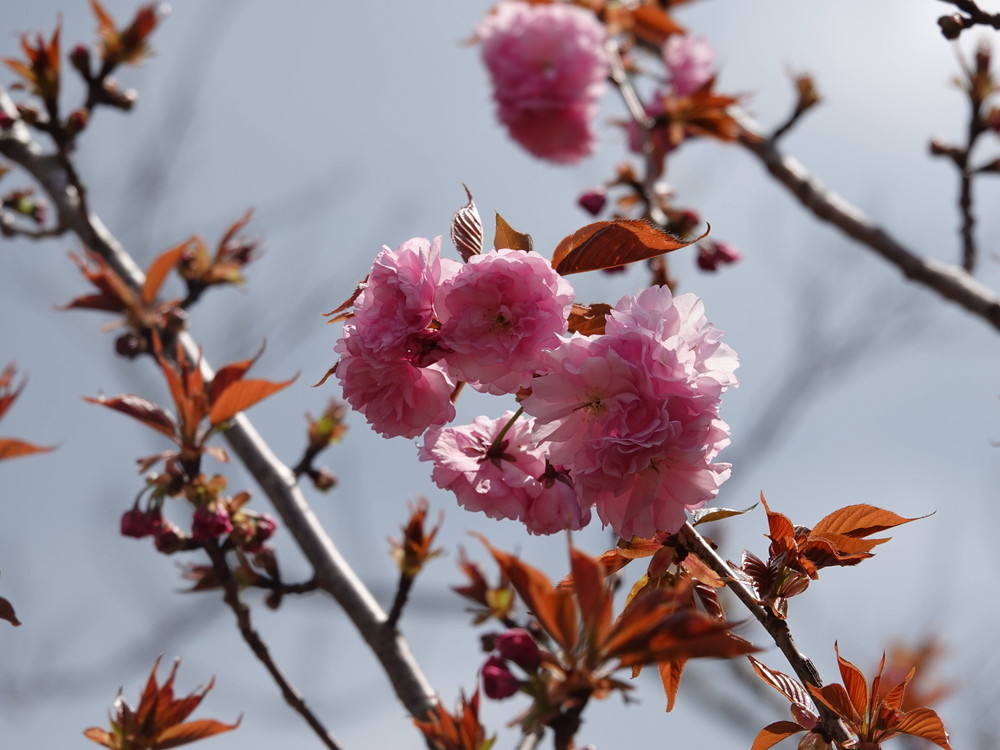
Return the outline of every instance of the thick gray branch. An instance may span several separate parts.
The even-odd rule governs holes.
[[[233,450],[266,494],[313,568],[319,586],[333,596],[368,643],[384,668],[398,696],[413,717],[424,718],[436,701],[435,694],[412,655],[404,638],[393,628],[386,626],[386,614],[341,555],[309,507],[290,469],[275,456],[248,419],[241,412],[224,435]],[[22,123],[17,122],[8,131],[0,131],[0,153],[29,172],[49,196],[57,212],[60,224],[69,227],[89,249],[99,254],[128,283],[137,289],[142,286],[145,274],[95,214],[85,216],[80,209],[79,197],[56,158],[45,154]],[[185,333],[179,340],[191,361],[198,361],[200,355],[197,344]],[[6,92],[0,87],[0,109],[16,118],[16,110]],[[205,379],[212,377],[212,368],[201,358]]]
[[[791,192],[798,201],[820,219],[832,224],[844,233],[875,252],[897,267],[907,278],[927,287],[964,308],[1000,330],[1000,299],[988,288],[981,284],[961,268],[920,257],[905,247],[876,224],[859,209],[828,189],[809,173],[799,161],[781,153],[772,140],[763,135],[758,125],[744,113],[734,109],[733,113],[743,129],[741,144],[759,159],[771,175]]]

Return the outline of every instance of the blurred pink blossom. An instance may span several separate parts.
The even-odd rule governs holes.
[[[685,96],[693,93],[710,81],[716,74],[714,53],[707,41],[701,38],[675,34],[670,36],[662,46],[662,56],[670,77],[671,88],[676,95]]]
[[[511,136],[533,155],[559,163],[575,163],[592,152],[596,140],[591,126],[597,112],[597,100],[603,92],[610,67],[604,47],[606,30],[593,13],[582,8],[565,4],[533,4],[509,0],[502,3],[478,25],[477,35],[482,43],[482,57],[491,74],[499,120],[507,126]]]
[[[441,323],[440,342],[446,352],[446,363],[457,378],[468,381],[478,390],[494,394],[512,393],[527,385],[540,365],[543,350],[558,345],[567,326],[566,320],[572,305],[574,293],[572,287],[554,270],[549,262],[537,253],[500,248],[474,257],[441,286],[438,316]]]
[[[526,412],[535,416],[534,439],[550,442],[549,461],[568,468],[584,505],[594,505],[600,518],[621,537],[652,537],[656,530],[675,531],[683,524],[686,510],[695,510],[717,494],[719,485],[729,476],[729,465],[711,463],[729,441],[727,424],[718,419],[719,395],[735,383],[736,356],[730,348],[719,342],[720,333],[705,321],[700,300],[690,294],[674,298],[665,286],[645,290],[638,298],[624,297],[608,319],[605,336],[586,337],[576,334],[548,354],[548,372],[532,380],[532,394],[522,403]]]

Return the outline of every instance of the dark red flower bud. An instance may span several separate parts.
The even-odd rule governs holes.
[[[15,120],[9,115],[5,111],[0,110],[0,130],[9,130],[13,125]]]
[[[192,538],[202,541],[210,538],[214,539],[231,532],[233,528],[228,512],[221,508],[210,508],[205,505],[196,509],[193,515],[192,532]]]
[[[120,527],[122,535],[134,538],[141,538],[156,533],[162,525],[162,518],[159,511],[142,511],[136,506],[122,515]]]
[[[537,644],[528,631],[522,628],[512,628],[499,636],[496,641],[495,648],[501,658],[516,664],[527,672],[534,672],[539,666],[541,662],[541,654]]]
[[[91,57],[89,49],[83,45],[77,44],[71,51],[69,55],[70,62],[73,66],[83,77],[87,81],[91,81]]]
[[[171,554],[184,548],[185,539],[179,529],[170,522],[166,522],[155,531],[155,545],[158,551],[167,554]]]
[[[501,659],[495,656],[491,656],[484,665],[482,669],[482,676],[484,692],[490,699],[501,700],[510,697],[518,691],[519,682]]]
[[[699,253],[697,257],[697,266],[703,270],[714,272],[718,270],[719,266],[734,263],[741,259],[741,255],[737,249],[729,243],[710,241],[703,241],[699,246]]]
[[[582,194],[578,199],[578,205],[593,216],[598,216],[606,204],[607,196],[606,189],[602,186],[592,189]]]

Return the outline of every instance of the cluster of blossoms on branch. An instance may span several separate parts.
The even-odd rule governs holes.
[[[432,477],[439,486],[454,492],[462,506],[494,517],[521,520],[532,533],[546,534],[585,526],[592,510],[621,537],[651,537],[658,528],[674,531],[684,523],[686,510],[697,509],[715,495],[731,469],[713,461],[729,441],[728,428],[718,414],[721,393],[735,384],[736,356],[706,319],[701,301],[692,294],[674,296],[667,287],[652,287],[622,299],[608,312],[601,331],[571,332],[568,323],[574,304],[574,290],[544,257],[533,251],[503,248],[469,256],[465,264],[441,257],[439,239],[415,238],[378,254],[335,348],[340,356],[335,372],[348,402],[383,436],[424,437],[419,457],[434,464]],[[495,419],[480,417],[465,426],[447,426],[455,417],[454,399],[462,382],[481,392],[497,395],[516,394],[520,408]]]

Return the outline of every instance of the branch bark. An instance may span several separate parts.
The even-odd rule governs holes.
[[[334,598],[366,641],[380,662],[399,698],[412,717],[424,719],[437,700],[433,690],[413,656],[405,639],[395,628],[388,626],[386,614],[340,553],[308,505],[290,469],[277,458],[246,416],[240,412],[224,435],[226,440],[267,496],[313,568],[318,585]],[[146,279],[143,272],[96,214],[82,211],[79,191],[71,182],[57,156],[45,153],[23,123],[16,120],[12,127],[0,133],[0,153],[27,171],[48,195],[57,213],[59,222],[74,232],[87,247],[100,255],[128,283],[138,289]],[[184,332],[178,338],[191,362],[199,360],[199,348],[191,336]],[[0,86],[0,110],[16,119],[17,111],[4,89]],[[202,356],[203,376],[209,380],[215,372]]]
[[[741,144],[760,161],[770,174],[819,219],[835,226],[842,232],[873,251],[898,268],[906,278],[927,287],[982,319],[994,328],[1000,331],[1000,301],[994,292],[980,283],[962,268],[920,257],[875,223],[858,208],[825,187],[797,160],[782,153],[771,139],[763,136],[757,123],[744,113],[734,109],[732,113],[742,127]]]

